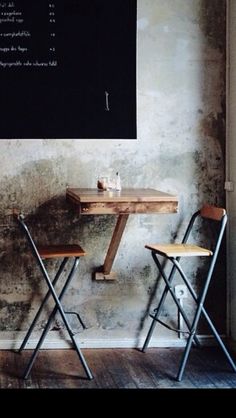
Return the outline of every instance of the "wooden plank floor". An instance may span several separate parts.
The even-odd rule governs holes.
[[[141,389],[202,388],[206,389],[225,388],[236,388],[236,373],[232,372],[222,353],[216,348],[192,349],[182,382],[177,382],[175,378],[183,349],[174,348],[168,349],[148,349],[145,354],[135,349],[84,349],[83,353],[95,377],[91,382],[86,379],[78,358],[74,350],[42,350],[35,363],[30,376],[26,381],[21,378],[23,371],[31,352],[27,350],[21,354],[8,351],[0,351],[0,389],[22,389],[26,388],[39,389],[69,389],[73,388],[90,389]]]

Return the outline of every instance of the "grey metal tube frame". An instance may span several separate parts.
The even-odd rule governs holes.
[[[59,312],[71,339],[73,345],[78,355],[84,370],[88,379],[92,380],[93,376],[90,369],[87,364],[78,344],[75,339],[74,334],[70,326],[66,317],[66,314],[62,306],[61,302],[66,290],[72,279],[79,264],[80,257],[75,257],[74,263],[58,297],[56,293],[54,287],[60,276],[68,260],[68,256],[64,258],[53,281],[51,281],[35,244],[27,226],[24,221],[23,215],[22,214],[17,217],[20,224],[26,234],[30,246],[49,289],[41,304],[39,309],[20,347],[19,352],[21,352],[25,346],[41,313],[44,306],[50,296],[52,296],[55,302],[55,306],[49,317],[45,328],[32,355],[23,375],[23,379],[27,379],[40,349],[49,329],[50,325],[56,314],[59,310]],[[85,327],[79,315],[77,314],[82,325],[85,329]]]
[[[164,256],[167,259],[173,264],[169,277],[167,277],[157,255],[161,256],[162,255],[152,250],[152,256],[161,276],[166,284],[160,300],[158,306],[155,310],[155,315],[150,315],[153,319],[146,338],[142,348],[143,353],[148,346],[157,322],[158,322],[170,329],[166,324],[159,320],[166,297],[169,291],[187,326],[189,335],[182,358],[177,375],[176,380],[181,382],[192,344],[194,343],[194,339],[198,346],[199,344],[196,334],[198,324],[201,314],[203,314],[216,340],[220,346],[234,372],[236,372],[236,366],[222,340],[211,320],[204,307],[205,300],[211,279],[224,233],[227,221],[227,215],[225,214],[222,218],[220,231],[204,285],[201,293],[199,297],[196,294],[191,284],[179,263],[180,257],[176,257],[176,258]],[[192,324],[190,324],[181,306],[178,301],[172,288],[172,283],[176,270],[178,271],[189,291],[193,299],[196,303],[197,307]],[[191,231],[196,218],[200,215],[200,211],[197,211],[192,217],[190,221],[186,232],[182,241],[182,243],[186,243]],[[175,331],[180,331],[175,329],[171,329]]]

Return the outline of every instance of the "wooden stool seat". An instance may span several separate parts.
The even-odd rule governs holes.
[[[85,256],[86,252],[78,245],[49,245],[45,246],[37,246],[39,254],[42,259],[60,258],[67,257],[78,257]]]
[[[148,244],[144,247],[158,253],[161,255],[168,257],[181,257],[202,256],[212,256],[213,252],[209,250],[196,245],[186,244],[153,244]]]

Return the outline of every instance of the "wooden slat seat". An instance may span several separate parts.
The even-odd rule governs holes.
[[[67,257],[78,257],[85,256],[86,254],[84,250],[78,245],[49,245],[45,246],[38,246],[38,250],[39,254],[42,259],[60,258]]]
[[[156,252],[164,256],[171,257],[179,257],[206,256],[212,256],[213,252],[207,249],[203,248],[199,246],[188,244],[155,244],[149,244],[145,245],[145,249],[146,248]]]

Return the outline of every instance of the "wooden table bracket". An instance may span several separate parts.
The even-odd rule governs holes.
[[[115,281],[116,277],[116,273],[112,272],[112,268],[129,215],[130,214],[166,213],[176,213],[178,208],[178,197],[152,189],[122,189],[122,191],[105,191],[101,192],[96,189],[87,189],[67,188],[66,195],[67,200],[72,203],[77,208],[79,215],[99,215],[103,214],[118,215],[117,221],[114,230],[103,265],[95,271],[94,276],[95,280]]]

